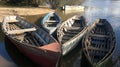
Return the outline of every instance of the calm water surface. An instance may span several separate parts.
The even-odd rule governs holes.
[[[120,4],[119,6],[120,1],[115,1],[109,0],[103,1],[105,0],[88,0],[86,1],[81,5],[87,6],[86,7],[85,12],[64,12],[57,10],[56,12],[61,16],[62,20],[63,21],[72,16],[77,14],[81,14],[85,15],[85,16],[89,22],[88,25],[92,24],[93,21],[98,18],[105,18],[109,21],[113,28],[115,32],[116,36],[116,46],[115,51],[112,57],[112,62],[110,63],[112,63],[114,67],[120,67],[120,48],[119,50],[120,44],[120,18],[119,20],[120,16]],[[0,29],[0,67],[19,67],[17,66],[22,67],[39,67],[35,63],[29,60],[29,59],[16,49],[16,47],[5,38],[4,33],[3,35]],[[80,67],[81,65],[81,49],[80,51],[81,47],[81,41],[78,46],[66,56],[64,58],[63,56],[62,63],[62,67]],[[45,15],[39,15],[37,16],[24,16],[28,21],[33,22],[39,26],[40,26],[40,22],[42,18]]]

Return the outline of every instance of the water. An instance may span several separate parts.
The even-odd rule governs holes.
[[[120,67],[120,48],[119,50],[120,44],[120,18],[119,20],[120,16],[120,4],[119,6],[120,1],[106,0],[88,0],[86,1],[81,5],[87,6],[86,7],[86,9],[84,13],[79,12],[75,13],[75,12],[70,13],[62,12],[58,10],[56,12],[62,17],[62,21],[63,21],[72,16],[76,14],[84,14],[88,21],[89,21],[88,25],[91,25],[94,20],[98,18],[104,18],[108,20],[112,26],[115,32],[116,36],[116,46],[115,51],[112,58],[112,62],[114,66],[115,67]],[[16,66],[23,67],[39,67],[35,63],[31,61],[25,56],[20,52],[17,49],[12,43],[7,43],[8,39],[7,41],[5,37],[4,39],[4,34],[1,33],[1,30],[0,32],[0,67],[18,67]],[[80,51],[81,47],[81,43],[79,43],[79,44],[75,49],[62,59],[62,66],[65,67],[79,67],[81,66],[80,62],[81,64],[81,49]],[[29,21],[34,22],[39,26],[40,26],[40,22],[42,18],[45,15],[40,15],[36,16],[25,16],[25,18]]]

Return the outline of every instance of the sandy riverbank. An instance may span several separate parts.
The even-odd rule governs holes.
[[[34,7],[30,8],[20,8],[12,7],[14,8],[10,7],[11,8],[7,7],[0,7],[0,22],[4,16],[8,15],[12,15],[16,14],[21,15],[38,15],[43,14],[54,11],[54,10],[44,7],[38,8],[32,8]]]
[[[13,14],[15,13],[13,12],[15,12],[20,15],[35,15],[47,13],[53,11],[54,11],[54,10],[47,8],[43,7],[45,8],[14,8],[16,7],[10,8],[4,7],[0,7],[0,15]]]

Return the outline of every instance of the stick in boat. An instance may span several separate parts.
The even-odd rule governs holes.
[[[10,31],[7,31],[8,34],[20,34],[26,32],[35,31],[37,29],[35,28],[31,28],[27,29],[23,29]]]

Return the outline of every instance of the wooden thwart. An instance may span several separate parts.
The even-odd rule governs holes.
[[[108,35],[104,35],[96,34],[90,34],[91,36],[98,37],[104,37],[109,38],[109,36]]]
[[[45,22],[57,22],[59,21],[53,20],[48,20]]]
[[[69,29],[76,29],[74,30],[79,29],[81,28],[79,27],[71,27],[63,26],[64,28]]]
[[[8,23],[20,22],[17,20],[10,20],[8,21],[4,21]]]
[[[23,29],[17,30],[7,31],[8,34],[20,34],[26,32],[35,31],[37,29],[35,28],[31,28],[27,29]]]

